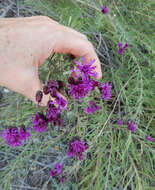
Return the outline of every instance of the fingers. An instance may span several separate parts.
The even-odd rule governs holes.
[[[58,53],[68,53],[74,55],[75,57],[84,56],[85,56],[86,62],[90,62],[89,61],[94,59],[96,60],[93,66],[96,66],[96,69],[95,69],[98,74],[97,77],[98,79],[102,77],[101,67],[100,62],[97,55],[94,50],[93,45],[86,39],[83,38],[85,37],[80,37],[80,36],[74,33],[68,32],[64,31],[66,32],[58,32],[55,41],[53,49],[53,52]]]

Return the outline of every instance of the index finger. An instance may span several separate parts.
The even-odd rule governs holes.
[[[56,53],[68,53],[73,55],[76,57],[85,56],[86,63],[90,62],[90,60],[94,60],[95,58],[95,61],[92,66],[96,66],[95,70],[97,73],[97,79],[101,78],[102,76],[101,65],[98,57],[93,47],[92,43],[88,41],[88,40],[81,37],[73,33],[68,32],[64,32],[64,33],[61,32],[56,34],[60,36],[56,39],[55,37],[55,44],[53,50]]]

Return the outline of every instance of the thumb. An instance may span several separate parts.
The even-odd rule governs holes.
[[[36,100],[36,95],[37,91],[42,91],[43,89],[43,85],[40,81],[39,77],[38,76],[34,79],[33,79],[31,83],[28,84],[30,84],[29,89],[31,90],[26,90],[25,88],[24,95],[25,96],[29,99],[32,100],[35,104],[39,104],[38,103]],[[40,104],[39,102],[40,106],[46,106],[48,101],[51,100],[53,100],[54,102],[55,98],[51,97],[50,94],[45,95],[44,93],[41,101]],[[58,92],[59,96],[60,95],[65,101],[66,99],[63,95]]]
[[[29,81],[25,82],[28,84],[22,89],[23,90],[18,92],[22,94],[26,97],[32,101],[36,104],[38,104],[38,102],[36,100],[36,95],[37,91],[42,91],[43,87],[42,83],[40,81],[39,77],[37,76],[38,77],[30,78],[29,77]],[[43,95],[42,100],[40,104],[42,106],[46,106],[48,101],[49,101],[50,97],[49,95]]]

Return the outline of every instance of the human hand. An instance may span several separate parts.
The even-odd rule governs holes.
[[[92,59],[96,59],[94,65],[98,74],[97,78],[101,78],[102,74],[99,60],[96,54],[92,45],[88,40],[86,36],[68,27],[61,25],[55,21],[45,16],[35,16],[35,17],[3,19],[0,20],[0,55],[1,59],[0,66],[0,85],[4,86],[12,90],[22,94],[32,101],[36,102],[35,97],[36,92],[42,89],[38,74],[38,69],[41,64],[53,53],[66,53],[74,55],[76,57],[85,56],[87,62]],[[49,99],[48,95],[43,97],[42,101],[42,105],[46,105],[46,104]]]

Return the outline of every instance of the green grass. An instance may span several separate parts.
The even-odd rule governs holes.
[[[26,0],[21,2],[24,6],[29,7],[55,19],[62,24],[73,28],[87,35],[89,40],[92,42],[101,61],[103,74],[104,78],[100,81],[109,81],[112,85],[112,98],[108,103],[98,100],[98,103],[102,106],[102,110],[90,116],[83,113],[83,108],[93,96],[85,99],[81,104],[71,101],[68,104],[69,111],[63,115],[66,124],[64,128],[58,129],[50,126],[45,134],[39,135],[33,132],[32,137],[24,146],[16,148],[10,148],[2,142],[0,145],[0,188],[4,190],[14,189],[33,189],[82,190],[153,190],[155,187],[155,143],[146,141],[146,135],[152,135],[155,139],[155,122],[154,118],[155,114],[155,74],[155,60],[153,56],[155,52],[154,35],[154,2],[150,0],[114,0],[106,1],[106,5],[109,9],[109,15],[103,15],[100,11],[100,6],[105,1],[99,0],[70,0],[48,1]],[[27,100],[22,95],[12,94],[3,98],[8,105],[0,108],[0,124],[4,129],[6,125],[15,125],[20,126],[23,122],[28,128],[31,124],[30,117],[36,112],[37,108],[33,103]],[[45,83],[49,78],[66,80],[71,66],[71,61],[67,55],[53,55],[40,69],[40,78]],[[67,148],[67,144],[72,137],[77,135],[86,140],[89,145],[86,158],[82,161],[67,161],[65,155]],[[64,161],[64,169],[67,174],[67,181],[63,186],[49,177],[49,171],[57,161]],[[126,128],[126,124],[121,127],[115,124],[120,115],[119,111],[124,121],[134,120],[137,126],[136,134],[131,134]],[[121,56],[117,54],[117,45],[119,41],[125,42],[129,42],[129,48]]]

